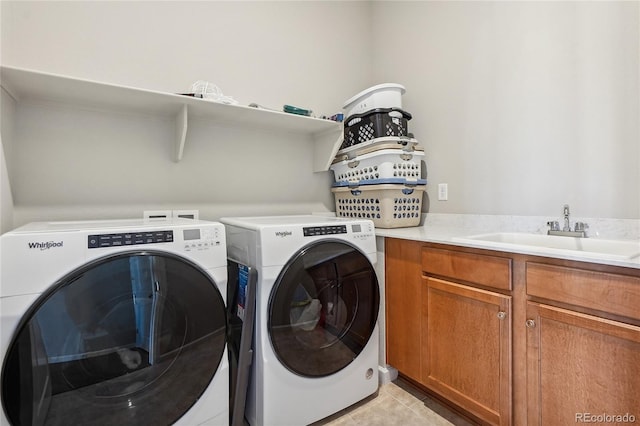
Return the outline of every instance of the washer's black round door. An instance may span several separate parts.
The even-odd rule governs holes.
[[[39,298],[21,321],[9,347],[2,370],[2,401],[6,415],[13,425],[86,425],[93,424],[116,425],[134,424],[161,425],[174,423],[198,400],[210,383],[222,359],[225,347],[226,315],[224,301],[214,281],[198,266],[180,257],[161,252],[141,251],[123,253],[94,261],[64,277]]]
[[[334,374],[349,365],[362,351],[373,333],[379,309],[379,290],[374,268],[366,256],[350,244],[337,241],[319,241],[306,246],[295,255],[283,269],[276,281],[270,297],[268,316],[268,330],[272,345],[280,362],[291,371],[304,377],[320,377]]]

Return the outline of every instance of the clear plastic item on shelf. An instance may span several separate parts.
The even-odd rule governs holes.
[[[213,101],[231,105],[237,105],[238,101],[229,96],[224,95],[221,89],[216,85],[207,81],[199,80],[192,84],[191,88],[190,93],[193,93],[194,96]]]

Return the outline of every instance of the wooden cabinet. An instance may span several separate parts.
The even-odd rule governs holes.
[[[422,249],[422,269],[425,274],[450,277],[454,279],[500,290],[512,290],[512,273],[511,268],[512,260],[507,257],[502,257],[473,253],[467,253],[454,250],[428,247]]]
[[[635,276],[609,273],[600,271],[540,263],[528,261],[526,265],[526,282],[527,294],[532,298],[549,300],[564,304],[600,312],[603,315],[611,314],[619,317],[640,320],[640,269]]]
[[[511,297],[436,278],[425,277],[422,286],[423,309],[421,314],[422,342],[421,348],[422,364],[421,383],[488,423],[503,425],[510,424],[511,401]]]
[[[640,270],[636,269],[460,247],[387,238],[385,242],[386,270],[387,347],[388,363],[398,369],[400,373],[459,407],[483,423],[499,425],[559,425],[580,423],[621,424],[630,420],[640,421]]]
[[[406,376],[452,402],[488,424],[511,425],[511,296],[491,290],[505,290],[511,287],[511,264],[508,258],[478,255],[427,247],[422,243],[387,238],[385,242],[386,292],[386,320],[387,362]]]
[[[527,301],[527,424],[534,425],[581,423],[598,416],[610,416],[615,421],[598,421],[598,423],[624,423],[616,420],[617,416],[640,419],[640,327],[626,322],[604,318],[604,316],[635,319],[640,318],[640,277],[612,274],[595,271],[529,262],[527,266],[527,293],[534,298],[545,298],[549,304]],[[598,316],[578,311],[593,310]],[[564,308],[554,304],[566,306],[570,304],[575,306]]]
[[[527,326],[527,425],[568,424],[587,422],[585,416],[596,416],[603,415],[640,417],[640,327],[630,325],[547,305],[529,302],[527,308],[528,319]],[[613,423],[603,421],[599,423]]]
[[[387,238],[385,242],[385,276],[386,344],[387,362],[408,377],[416,381],[420,381],[421,373],[420,332],[421,297],[422,283],[420,261],[421,243]]]

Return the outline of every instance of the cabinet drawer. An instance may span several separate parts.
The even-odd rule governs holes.
[[[501,257],[486,255],[466,253],[443,249],[438,249],[425,246],[422,250],[422,268],[423,272],[478,284],[505,290],[512,290],[511,259]]]
[[[640,320],[640,276],[627,276],[560,266],[548,265],[532,262],[527,262],[526,271],[527,294],[530,295],[573,305],[597,310]]]

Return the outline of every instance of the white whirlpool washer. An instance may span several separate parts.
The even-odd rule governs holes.
[[[51,425],[85,424],[124,425],[144,424],[211,425],[227,426],[229,421],[229,377],[226,340],[226,307],[227,259],[224,226],[219,223],[183,219],[148,222],[137,220],[32,223],[0,236],[1,395],[3,410],[0,416],[0,424]]]
[[[222,218],[227,234],[227,242],[230,261],[253,268],[257,273],[253,370],[249,382],[245,417],[252,426],[306,425],[327,417],[375,393],[378,388],[378,352],[379,348],[378,319],[380,295],[375,271],[376,253],[374,226],[372,221],[318,216]]]

